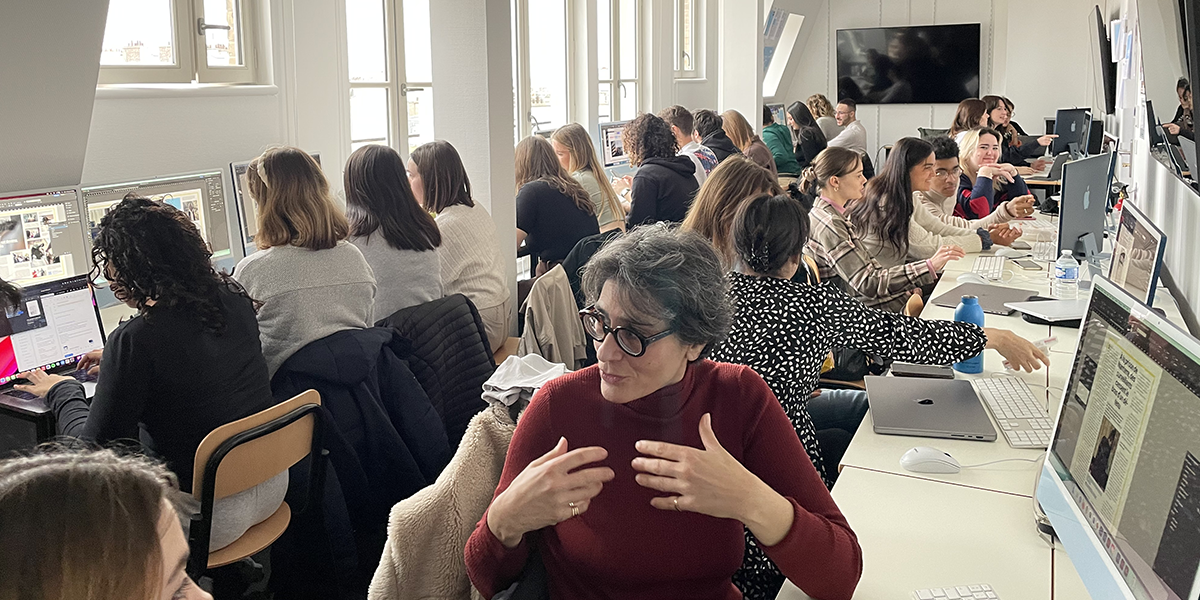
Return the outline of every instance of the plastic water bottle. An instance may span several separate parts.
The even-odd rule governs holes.
[[[1061,300],[1075,300],[1078,296],[1080,263],[1075,259],[1071,250],[1063,250],[1055,265],[1052,286],[1052,296]]]
[[[984,327],[984,312],[978,301],[977,297],[972,295],[964,295],[955,311],[954,317],[955,321],[972,323],[980,327]],[[981,353],[971,358],[953,364],[953,369],[966,374],[977,374],[983,372],[983,357]]]

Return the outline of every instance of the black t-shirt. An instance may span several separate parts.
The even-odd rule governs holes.
[[[561,261],[581,238],[600,233],[597,217],[586,213],[578,207],[573,199],[555,189],[547,182],[539,180],[525,184],[516,195],[516,226],[527,234],[525,243],[531,255],[549,263]]]
[[[81,385],[71,380],[55,386],[48,395],[48,401],[57,418],[58,433],[104,444],[121,440],[136,440],[167,461],[167,466],[178,475],[183,491],[191,491],[195,449],[213,429],[275,405],[260,342],[255,312],[249,299],[222,287],[220,294],[226,325],[220,334],[204,332],[197,317],[177,308],[153,307],[119,326],[106,342],[95,395],[89,408]]]

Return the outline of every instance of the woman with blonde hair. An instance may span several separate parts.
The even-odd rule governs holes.
[[[625,213],[595,151],[592,141],[585,128],[578,124],[573,123],[559,128],[552,133],[550,141],[559,162],[565,170],[571,174],[588,193],[594,208],[601,232],[624,228]]]
[[[772,152],[756,133],[741,113],[732,109],[721,113],[723,128],[726,134],[743,154],[757,164],[770,172],[773,177],[778,177],[778,172]]]
[[[725,270],[731,269],[736,259],[736,252],[732,243],[731,230],[734,216],[740,204],[745,200],[762,194],[777,195],[783,193],[777,180],[746,157],[733,156],[716,167],[701,187],[682,225],[682,229],[696,232],[711,242]]]
[[[981,219],[1000,209],[1013,218],[1032,217],[1034,198],[1014,165],[999,162],[1002,151],[1002,134],[994,129],[985,128],[966,131],[960,142],[960,162],[962,170],[954,212],[955,216],[970,220]]]
[[[260,250],[238,262],[234,275],[251,297],[263,303],[258,313],[261,342],[270,377],[293,354],[311,342],[343,330],[371,327],[376,286],[374,276],[361,251],[347,241],[349,222],[330,194],[329,185],[319,165],[304,151],[290,147],[270,148],[251,163],[247,171],[247,188],[258,209],[256,243]]]
[[[832,140],[840,134],[843,128],[837,124],[834,107],[826,97],[822,94],[815,94],[808,97],[805,103],[816,123],[827,140]]]
[[[560,164],[550,143],[540,136],[528,136],[516,146],[516,234],[518,246],[523,242],[536,261],[538,276],[562,261],[580,239],[599,233],[598,223],[593,205],[587,192]]]
[[[110,450],[90,452],[61,451],[0,461],[0,543],[5,548],[0,554],[0,598],[38,600],[213,600],[185,572],[189,548],[173,503],[179,493],[175,477],[162,466],[144,458],[119,456]]]

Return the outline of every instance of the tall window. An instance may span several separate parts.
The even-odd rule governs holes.
[[[101,55],[100,83],[252,83],[256,81],[256,60],[253,11],[241,0],[110,0]]]
[[[674,68],[676,78],[691,78],[701,76],[697,65],[698,61],[699,45],[697,41],[697,15],[699,0],[675,0],[675,17],[676,27],[674,49]]]
[[[513,0],[514,86],[517,123],[516,132],[518,137],[534,133],[546,134],[568,122],[567,31],[567,0]]]
[[[433,138],[432,74],[430,40],[429,0],[346,0],[347,47],[350,82],[350,142],[352,151],[366,144],[384,144],[406,153]],[[396,22],[402,23],[402,42],[396,43]]]
[[[636,117],[639,105],[638,71],[640,52],[638,20],[637,0],[597,0],[597,40],[599,95],[599,121],[630,120]]]

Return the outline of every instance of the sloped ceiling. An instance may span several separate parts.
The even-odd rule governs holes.
[[[96,89],[102,41],[109,0],[4,0],[0,5],[0,193],[80,184]]]

